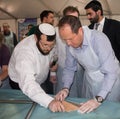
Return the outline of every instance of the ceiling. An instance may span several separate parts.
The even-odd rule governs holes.
[[[31,18],[39,18],[39,15],[43,10],[48,9],[54,11],[56,16],[61,16],[64,8],[70,5],[77,7],[79,10],[81,15],[84,16],[86,15],[84,8],[87,3],[91,1],[92,0],[0,0],[0,20],[8,19],[12,19]],[[109,15],[119,15],[120,17],[120,0],[98,0],[102,3],[104,11],[104,14]]]

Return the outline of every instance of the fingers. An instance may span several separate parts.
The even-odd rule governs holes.
[[[65,99],[65,95],[66,94],[62,93],[60,95],[60,101],[63,101]]]
[[[55,99],[62,102],[65,98],[66,97],[63,93],[61,93],[57,95],[56,94]]]
[[[92,109],[92,108],[88,110],[87,113],[89,113],[93,111],[94,109]]]
[[[62,101],[63,99],[63,95],[60,91],[55,97],[56,100]]]
[[[79,111],[82,115],[84,113],[88,113],[92,111],[94,109],[88,106],[87,107],[85,106],[80,108],[79,107]]]
[[[64,112],[64,107],[60,106],[55,106],[50,110],[53,112]]]
[[[64,106],[62,104],[61,102],[57,109],[57,112],[64,112],[65,110]]]
[[[60,101],[53,100],[49,105],[49,109],[53,112],[64,112],[65,110],[64,106],[63,105]]]
[[[55,97],[56,100],[62,101],[68,96],[69,90],[67,89],[62,89]]]
[[[83,113],[87,113],[91,112],[96,109],[96,108],[100,106],[101,105],[94,100],[90,100],[86,102],[81,104],[81,106],[78,111],[79,112],[83,114]]]
[[[81,114],[93,112],[91,111],[95,110],[91,108],[87,108],[84,110],[79,110],[77,111],[81,113]]]
[[[55,99],[59,101],[63,101],[64,99],[64,94],[60,93],[56,95],[55,98]]]

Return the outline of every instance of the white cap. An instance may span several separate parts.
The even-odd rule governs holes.
[[[39,25],[39,29],[42,33],[46,35],[51,35],[49,36],[54,35],[55,35],[55,28],[51,25],[47,23],[43,23]]]

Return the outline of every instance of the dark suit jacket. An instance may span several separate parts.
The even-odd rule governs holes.
[[[105,18],[105,23],[104,24],[103,31],[108,37],[111,43],[111,44],[116,56],[120,62],[120,22],[112,19],[109,19]],[[95,24],[90,24],[89,27],[91,29],[93,29],[94,25]]]

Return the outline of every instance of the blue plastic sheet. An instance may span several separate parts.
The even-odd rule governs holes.
[[[54,113],[50,111],[50,110],[43,107],[37,104],[37,105],[31,115],[30,119],[120,119],[120,103],[116,102],[114,102],[104,101],[102,105],[94,111],[88,114],[80,114],[80,113],[76,111],[70,112],[62,112]],[[0,119],[25,119],[26,116],[32,105],[32,103],[19,103],[21,104],[15,103],[0,103]],[[6,90],[0,89],[0,100],[31,100],[26,96],[20,91],[18,90]],[[86,101],[88,99],[74,98],[67,98],[68,101],[70,101],[78,103]]]

